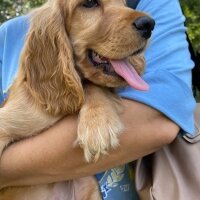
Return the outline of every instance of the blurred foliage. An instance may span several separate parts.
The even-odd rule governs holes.
[[[194,47],[199,49],[200,51],[200,0],[180,0],[185,16],[186,14],[187,21],[186,19],[186,24],[188,28],[188,33]],[[18,16],[25,13],[32,8],[39,6],[45,2],[45,0],[0,0],[0,24],[5,21],[16,16]]]
[[[186,24],[188,28],[188,32],[190,40],[191,40],[194,47],[200,51],[200,0],[182,0],[180,1],[183,9],[183,11],[186,17]]]
[[[0,0],[0,24],[9,19],[20,15],[23,14],[27,13],[30,9],[41,5],[46,1],[44,0]]]
[[[198,92],[197,96],[196,100],[197,98],[197,102],[200,102],[200,92]]]

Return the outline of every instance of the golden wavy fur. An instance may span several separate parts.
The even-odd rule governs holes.
[[[112,88],[126,85],[125,80],[116,75],[110,75],[106,74],[103,68],[94,66],[88,59],[88,52],[91,50],[108,59],[119,59],[128,58],[139,73],[142,73],[144,66],[144,61],[142,53],[135,55],[131,55],[136,51],[146,46],[147,40],[140,36],[132,24],[137,18],[146,14],[127,8],[123,0],[104,0],[98,1],[99,5],[89,8],[84,4],[94,2],[87,0],[49,0],[45,5],[31,12],[30,17],[30,27],[20,61],[20,69],[12,87],[8,98],[3,106],[0,110],[0,152],[12,141],[27,137],[34,135],[51,126],[64,116],[80,111],[77,138],[77,143],[83,148],[85,157],[88,162],[94,159],[97,160],[102,154],[106,154],[110,148],[115,148],[118,144],[118,136],[123,130],[123,126],[120,121],[119,115],[121,111],[120,102],[116,96],[111,90],[105,88]],[[21,200],[25,199],[28,191],[28,200],[55,200],[53,193],[56,184],[53,185],[10,189],[5,190],[0,193],[0,200]],[[77,199],[100,199],[97,184],[91,176],[85,179],[84,184],[90,186],[85,188],[82,196],[78,196]],[[66,199],[73,199],[73,197],[66,196]],[[90,185],[92,179],[94,184]],[[87,84],[84,80],[88,80]]]

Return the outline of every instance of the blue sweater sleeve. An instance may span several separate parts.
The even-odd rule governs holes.
[[[2,86],[2,62],[0,59],[0,106],[3,101],[3,97]]]
[[[3,101],[3,96],[2,81],[2,69],[3,55],[4,41],[4,29],[2,25],[0,28],[0,106]]]
[[[148,13],[155,19],[156,23],[155,29],[153,32],[152,38],[145,54],[146,62],[146,70],[144,74],[144,79],[150,86],[150,90],[146,92],[137,91],[129,87],[118,90],[119,95],[124,98],[135,100],[146,104],[160,111],[176,123],[185,131],[191,134],[194,134],[194,128],[193,111],[195,106],[195,102],[192,94],[191,85],[191,70],[194,64],[191,60],[185,33],[186,29],[184,25],[185,18],[182,14],[178,0],[164,0],[160,1],[154,0],[141,0],[137,8],[137,9]]]
[[[1,104],[2,100],[6,98],[9,88],[12,84],[18,69],[19,62],[20,56],[21,53],[24,45],[24,42],[28,28],[29,21],[27,16],[22,16],[10,20],[6,22],[2,25],[0,27],[0,102]]]
[[[3,97],[2,86],[2,62],[0,59],[0,106],[3,101]]]

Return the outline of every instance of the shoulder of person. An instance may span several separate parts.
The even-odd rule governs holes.
[[[168,18],[169,17],[171,16],[169,15],[173,13],[173,16],[176,12],[178,14],[182,13],[179,0],[160,0],[162,1],[154,0],[140,0],[138,4],[137,9],[148,13],[151,14],[156,15],[154,16],[164,17],[166,17],[162,15],[168,14]]]
[[[0,29],[7,29],[21,27],[28,25],[29,21],[29,19],[28,15],[25,15],[21,16],[10,19],[2,24],[0,27]]]
[[[28,15],[23,15],[25,16],[20,16],[9,20],[3,23],[0,27],[0,43],[2,43],[5,39],[7,36],[10,39],[17,37],[23,34],[24,33],[26,33],[29,26],[29,19]]]

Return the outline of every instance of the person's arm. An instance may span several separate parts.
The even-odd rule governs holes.
[[[46,183],[72,179],[85,176],[92,175],[96,173],[128,162],[153,152],[162,146],[171,142],[176,136],[179,130],[179,127],[157,111],[143,104],[127,100],[123,100],[123,105],[126,107],[122,118],[126,128],[125,132],[120,136],[120,146],[115,150],[111,151],[109,155],[103,157],[96,163],[85,163],[82,149],[73,147],[73,144],[76,138],[77,116],[71,116],[64,119],[53,127],[41,134],[32,138],[13,144],[4,151],[0,164],[0,187],[22,185],[30,185],[42,183]]]

